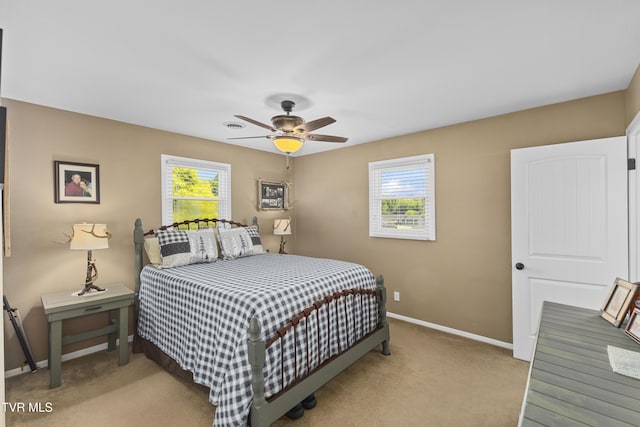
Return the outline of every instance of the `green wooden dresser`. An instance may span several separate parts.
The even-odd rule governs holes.
[[[554,303],[544,302],[534,355],[531,365],[528,384],[518,426],[601,426],[606,427],[627,426],[640,427],[640,380],[614,373],[610,365],[607,350],[608,345],[640,352],[640,346],[624,333],[624,325],[619,329],[600,317],[599,311],[585,309]]]

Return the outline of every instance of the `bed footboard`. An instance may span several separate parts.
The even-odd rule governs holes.
[[[248,331],[248,355],[252,373],[252,381],[253,401],[250,414],[250,426],[255,427],[269,426],[292,408],[366,354],[378,345],[382,345],[382,354],[390,356],[389,341],[390,335],[386,315],[386,291],[383,278],[380,274],[376,280],[377,290],[350,290],[330,296],[306,309],[299,315],[294,317],[289,323],[279,330],[275,337],[265,342],[261,338],[261,324],[255,317],[251,319]],[[293,384],[289,385],[276,395],[266,399],[263,372],[267,348],[288,332],[295,331],[295,327],[303,317],[308,317],[313,310],[317,310],[324,304],[335,300],[337,305],[342,297],[356,294],[374,294],[377,299],[377,326],[352,346],[327,359],[316,368],[307,372],[302,378],[297,378]]]

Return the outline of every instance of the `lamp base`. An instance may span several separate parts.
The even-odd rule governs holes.
[[[84,288],[76,295],[81,296],[90,291],[95,290],[99,292],[105,291],[105,289],[98,287],[92,283],[97,279],[98,275],[98,271],[95,265],[95,260],[92,259],[92,251],[93,250],[89,249],[87,255],[87,270]]]
[[[284,242],[284,236],[281,236],[281,240],[279,250],[279,254],[287,254],[284,249],[286,242],[285,240]]]
[[[83,289],[76,294],[79,296],[81,296],[90,291],[93,290],[100,292],[104,291],[106,290],[97,286],[92,283],[88,283],[90,284],[85,284],[85,285],[84,289]]]

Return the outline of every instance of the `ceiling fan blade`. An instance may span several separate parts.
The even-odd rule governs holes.
[[[256,136],[240,137],[226,138],[230,140],[242,139],[246,139],[263,138],[270,138],[270,136],[268,135],[265,135],[261,136]]]
[[[326,117],[307,122],[295,127],[294,130],[296,132],[309,132],[321,128],[337,121],[331,117]]]
[[[271,131],[276,133],[277,129],[275,129],[271,126],[257,121],[253,119],[240,115],[234,115],[234,117],[241,119],[258,126],[271,130]]]
[[[303,137],[308,140],[318,141],[331,142],[335,142],[342,143],[347,142],[348,138],[336,136],[329,135],[313,134],[307,134],[303,136]]]

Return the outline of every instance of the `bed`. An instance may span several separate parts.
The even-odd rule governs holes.
[[[389,329],[385,312],[386,292],[382,275],[376,277],[364,266],[344,261],[268,253],[262,249],[256,217],[251,225],[214,218],[187,221],[144,231],[140,219],[136,219],[134,229],[135,257],[135,318],[134,351],[141,351],[168,369],[185,376],[209,390],[209,401],[216,406],[214,426],[268,426],[349,366],[380,344],[383,355],[389,355]]]

